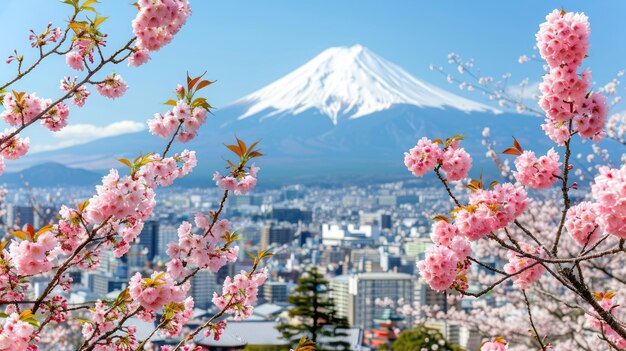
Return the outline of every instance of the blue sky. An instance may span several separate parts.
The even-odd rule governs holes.
[[[563,5],[563,1],[482,1],[478,2],[338,0],[320,1],[216,1],[192,0],[193,15],[173,43],[156,53],[148,64],[139,68],[113,67],[130,85],[127,95],[117,100],[107,100],[94,94],[84,109],[73,108],[70,123],[96,126],[79,128],[58,138],[38,127],[28,133],[38,148],[54,146],[77,137],[82,133],[85,137],[103,135],[103,127],[120,120],[128,120],[143,124],[153,113],[166,110],[162,104],[178,82],[182,82],[186,70],[195,73],[208,71],[206,78],[215,79],[219,82],[205,90],[210,102],[218,108],[269,83],[296,68],[328,47],[361,44],[420,78],[458,92],[455,87],[448,86],[443,77],[428,70],[429,64],[446,65],[446,54],[453,51],[476,60],[486,74],[497,75],[509,70],[518,80],[528,76],[531,82],[539,81],[541,72],[539,65],[518,65],[517,58],[522,54],[533,52],[534,34],[548,12]],[[594,82],[607,82],[619,70],[626,67],[626,30],[621,23],[626,9],[626,1],[570,1],[565,4],[568,11],[582,11],[589,15],[592,27],[591,57],[584,63],[594,72]],[[43,29],[48,22],[62,23],[69,14],[69,7],[55,1],[14,1],[3,2],[0,18],[5,29],[0,54],[7,56],[16,48],[28,57],[36,55],[27,42],[29,28]],[[102,14],[110,16],[103,28],[110,36],[109,47],[113,49],[132,36],[130,22],[137,12],[127,1],[114,0],[97,5]],[[65,75],[75,75],[60,57],[42,67],[37,75],[16,86],[20,90],[35,91],[41,96],[53,98],[59,96],[58,82]],[[0,68],[1,81],[14,74],[14,67],[1,63]],[[120,130],[119,126],[108,131],[114,133]]]

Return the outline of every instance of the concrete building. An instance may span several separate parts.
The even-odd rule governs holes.
[[[288,286],[286,282],[267,282],[262,285],[262,295],[266,303],[276,304],[277,303],[286,303],[288,296]]]
[[[330,224],[326,223],[322,225],[322,242],[324,245],[345,246],[374,244],[379,239],[380,231],[377,226],[365,225],[357,226],[353,224],[342,225],[338,224]]]
[[[359,274],[348,276],[344,275],[336,277],[331,280],[331,295],[334,299],[340,315],[345,316],[348,320],[351,326],[366,329],[370,329],[374,327],[374,318],[382,314],[385,307],[378,305],[374,302],[378,299],[389,298],[394,301],[402,299],[408,304],[412,304],[414,296],[414,288],[415,278],[411,275],[400,273],[359,273]]]
[[[273,223],[266,226],[261,229],[261,245],[262,249],[266,249],[269,246],[273,244],[281,245],[289,243],[294,240],[295,231],[293,227],[286,225],[277,225]]]
[[[190,294],[194,300],[194,308],[207,309],[213,306],[212,301],[213,293],[216,292],[221,293],[221,287],[217,283],[216,274],[208,270],[200,270],[191,280],[191,289]]]

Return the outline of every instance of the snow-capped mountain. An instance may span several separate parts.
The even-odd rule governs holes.
[[[545,136],[540,127],[540,119],[525,115],[501,113],[496,109],[449,92],[414,77],[398,66],[357,45],[327,49],[301,67],[263,88],[215,111],[193,141],[188,144],[174,144],[173,151],[186,148],[198,151],[198,166],[186,181],[196,179],[195,185],[208,185],[211,173],[224,167],[222,156],[231,156],[222,144],[232,142],[235,134],[246,141],[262,140],[260,146],[266,156],[259,160],[264,180],[279,183],[315,180],[332,182],[371,178],[384,179],[408,177],[409,173],[403,165],[403,152],[412,147],[420,137],[444,138],[461,133],[467,138],[462,144],[474,157],[474,174],[496,172],[490,162],[485,161],[481,132],[484,127],[490,127],[499,146],[510,145],[513,135],[525,146],[531,146],[540,152],[554,145]],[[119,167],[118,157],[134,158],[141,152],[159,152],[164,146],[163,140],[144,131],[94,141],[90,143],[53,151],[28,155],[24,158],[8,164],[9,171],[18,170],[53,159],[69,166],[92,169]]]
[[[354,119],[388,109],[394,105],[404,104],[424,108],[451,108],[467,112],[500,112],[490,107],[467,99],[443,90],[416,78],[397,65],[377,55],[361,45],[355,45],[351,47],[330,47],[294,71],[261,89],[236,101],[235,105],[242,105],[245,109],[239,120],[258,114],[268,117],[286,114],[298,115],[310,109],[314,109],[329,117],[335,125],[342,118]]]

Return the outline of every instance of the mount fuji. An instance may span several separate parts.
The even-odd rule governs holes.
[[[207,184],[207,176],[224,165],[221,156],[230,156],[222,144],[232,142],[235,134],[245,140],[262,139],[260,146],[266,157],[258,160],[266,181],[280,183],[314,181],[348,181],[356,179],[391,179],[406,178],[409,174],[403,166],[403,152],[413,147],[419,137],[445,138],[455,134],[463,134],[466,138],[464,145],[475,158],[476,173],[494,171],[487,163],[482,164],[477,160],[484,159],[485,150],[480,144],[482,128],[489,127],[503,138],[495,140],[502,146],[510,144],[512,134],[523,144],[543,151],[553,145],[539,128],[540,120],[532,116],[504,113],[487,105],[456,95],[415,77],[399,67],[360,45],[350,47],[335,47],[327,49],[294,71],[259,90],[243,97],[223,108],[217,109],[191,143],[184,145],[176,144],[177,149],[189,148],[198,151],[199,164],[189,181],[195,176],[199,184]],[[100,170],[119,165],[115,160],[121,157],[135,157],[138,153],[162,149],[164,141],[144,131],[99,140],[58,150],[31,154],[13,163],[13,167],[24,168],[53,159],[67,166]]]

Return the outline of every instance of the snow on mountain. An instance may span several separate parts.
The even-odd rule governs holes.
[[[424,108],[451,108],[467,112],[487,112],[498,113],[501,112],[488,106],[456,95],[417,79],[400,67],[386,60],[360,45],[349,47],[333,47],[326,50],[302,66],[280,79],[257,91],[238,100],[233,104],[246,107],[239,120],[262,113],[264,118],[285,114],[296,115],[311,109],[315,109],[328,116],[336,125],[341,117],[353,119],[388,109],[393,105],[406,104]]]

